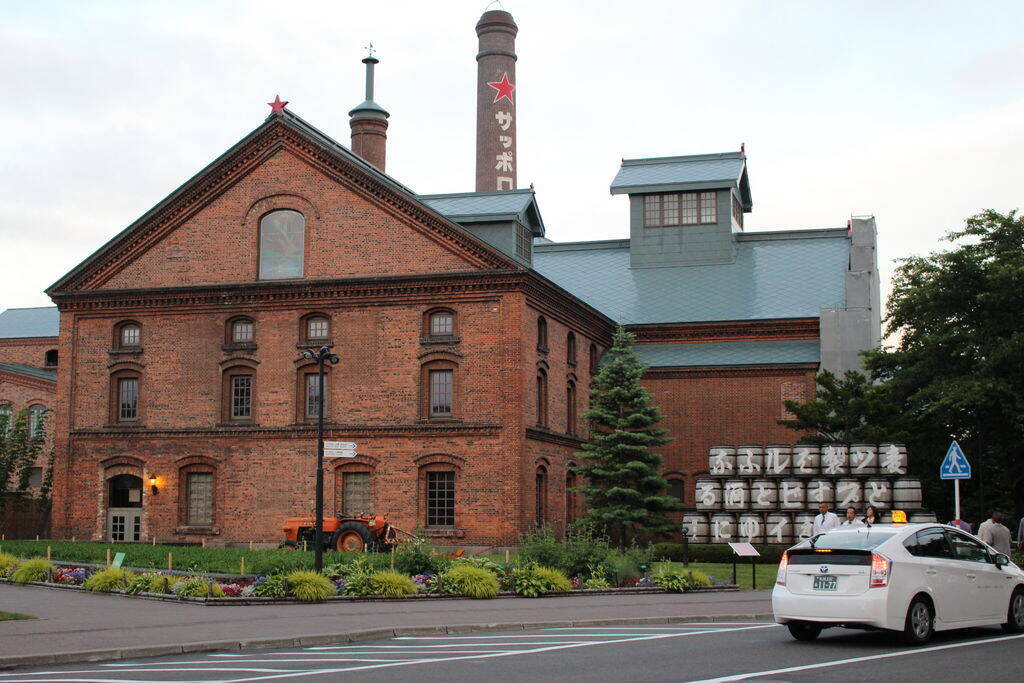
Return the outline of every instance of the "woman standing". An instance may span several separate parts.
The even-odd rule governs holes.
[[[881,517],[874,505],[868,505],[866,509],[866,513],[862,520],[865,525],[869,526],[880,523]]]

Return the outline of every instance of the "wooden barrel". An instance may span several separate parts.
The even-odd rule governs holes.
[[[716,511],[721,509],[722,505],[722,485],[720,480],[707,478],[697,479],[695,501],[698,510]]]
[[[788,478],[781,481],[779,485],[778,497],[780,508],[787,510],[802,510],[805,506],[805,486],[804,481],[793,478]]]
[[[808,482],[806,492],[806,499],[807,505],[816,507],[818,504],[823,502],[829,505],[830,510],[835,504],[835,490],[831,480],[823,479],[814,479]]]
[[[807,445],[801,444],[793,447],[792,475],[816,475],[820,473],[820,447],[816,445]]]
[[[736,458],[736,463],[737,473],[742,476],[761,476],[763,471],[763,450],[760,446],[746,445],[737,447]]]
[[[849,455],[850,473],[854,475],[868,475],[877,474],[878,470],[878,457],[877,446],[873,444],[851,444],[849,448]]]
[[[849,478],[842,478],[837,481],[836,488],[836,507],[842,511],[851,506],[859,509],[862,498],[862,487],[859,479]]]
[[[878,473],[885,475],[905,475],[907,472],[907,451],[904,444],[883,443],[878,446]]]
[[[822,446],[820,454],[820,471],[822,475],[836,476],[840,476],[849,474],[849,453],[848,448],[845,444],[835,443],[831,443]]]
[[[775,544],[788,546],[793,544],[793,525],[791,517],[788,513],[775,512],[766,515],[765,522],[765,542],[769,544]]]
[[[736,525],[735,516],[730,513],[716,513],[710,516],[710,542],[718,544],[732,542],[736,542]]]
[[[904,477],[897,480],[894,485],[893,490],[893,508],[901,510],[916,509],[920,509],[922,500],[920,481],[916,478],[912,478]]]
[[[938,520],[934,512],[919,511],[913,513],[908,516],[909,523],[934,523]]]
[[[683,515],[682,525],[689,528],[688,540],[692,543],[704,544],[709,542],[709,529],[708,514],[699,512],[689,512]]]
[[[752,512],[742,514],[738,516],[737,535],[740,541],[759,545],[764,543],[764,522],[761,514]]]
[[[733,476],[735,472],[736,449],[730,446],[711,446],[709,454],[709,464],[708,471],[711,476]]]
[[[881,478],[871,478],[864,481],[863,486],[863,497],[865,505],[871,505],[877,508],[890,508],[892,505],[893,492],[889,481]]]
[[[749,480],[745,479],[728,479],[723,486],[723,507],[726,510],[739,511],[748,510],[750,497]]]
[[[750,508],[756,510],[775,510],[778,506],[778,485],[776,481],[764,478],[751,480],[750,485]]]
[[[764,474],[768,476],[787,476],[791,474],[792,464],[792,447],[787,445],[769,445],[766,449],[764,457]]]
[[[794,541],[800,541],[811,537],[813,533],[813,522],[815,515],[814,513],[799,513],[794,516],[793,527]]]

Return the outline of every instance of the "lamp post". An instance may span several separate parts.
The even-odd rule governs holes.
[[[690,527],[684,523],[681,528],[682,543],[683,559],[684,567],[688,567],[689,563],[688,550],[688,538],[690,531]]]
[[[339,357],[331,352],[329,346],[324,345],[317,351],[308,348],[303,354],[303,358],[307,360],[316,360],[318,367],[317,455],[314,532],[314,541],[315,559],[314,568],[317,573],[321,572],[323,567],[323,502],[324,494],[323,489],[324,429],[324,406],[325,402],[324,385],[324,365],[326,361],[336,365],[339,361]]]

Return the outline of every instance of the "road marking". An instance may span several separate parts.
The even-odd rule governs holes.
[[[919,654],[962,647],[974,646],[1004,641],[1013,639],[1024,638],[1024,633],[1019,635],[1003,636],[979,640],[973,640],[951,644],[927,647],[910,650],[858,657],[786,668],[746,673],[737,675],[692,681],[691,683],[723,683],[731,681],[740,681],[748,678],[803,671],[844,665],[853,663]]]
[[[507,638],[564,638],[577,637],[629,637],[646,634],[639,632],[634,632],[624,633],[620,632],[575,634],[571,633],[563,634],[558,634],[547,632],[542,634],[526,635],[496,635],[474,636],[461,636],[417,637],[395,637],[394,640],[477,640]],[[672,629],[678,633],[679,629]],[[691,631],[697,629],[688,629]]]

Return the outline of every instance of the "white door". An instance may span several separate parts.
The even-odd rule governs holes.
[[[988,561],[988,552],[984,545],[962,533],[950,531],[946,533],[950,538],[957,570],[963,578],[964,595],[969,597],[963,605],[966,620],[979,620],[992,617],[997,613],[996,601],[1001,601],[999,591],[994,587],[989,568],[995,569]],[[1005,612],[1006,607],[1004,603],[1002,611]]]
[[[916,537],[916,546],[907,545],[908,549],[921,561],[914,567],[920,574],[914,578],[930,588],[935,601],[936,615],[941,622],[954,623],[968,619],[964,612],[969,593],[964,590],[964,579],[959,563],[954,561],[951,547],[943,530],[937,527],[917,532]],[[916,588],[911,587],[912,592],[916,592]]]
[[[107,533],[109,541],[116,542],[136,542],[141,540],[141,508],[109,508],[108,513]]]

